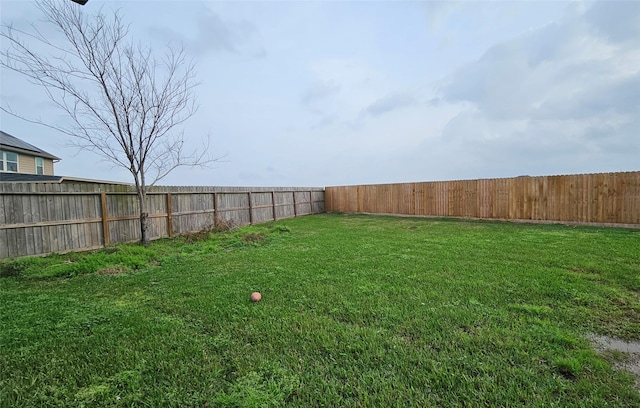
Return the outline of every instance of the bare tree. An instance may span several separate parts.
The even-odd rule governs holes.
[[[0,65],[23,75],[31,82],[42,87],[52,102],[70,117],[68,124],[60,126],[44,123],[40,120],[30,120],[68,134],[75,146],[92,151],[119,166],[126,168],[134,178],[140,209],[141,243],[149,243],[146,197],[148,185],[152,185],[179,166],[202,166],[215,160],[206,155],[207,145],[200,152],[184,153],[184,134],[177,131],[182,124],[196,113],[193,91],[196,85],[194,64],[186,59],[183,49],[168,48],[162,59],[156,59],[149,48],[127,41],[129,27],[123,21],[119,11],[106,15],[101,9],[94,15],[86,15],[86,10],[68,1],[48,0],[38,2],[38,7],[43,14],[45,22],[53,26],[64,40],[59,44],[32,25],[29,32],[15,29],[10,25],[3,24],[1,35],[3,42]],[[16,116],[25,117],[2,105],[2,110]]]

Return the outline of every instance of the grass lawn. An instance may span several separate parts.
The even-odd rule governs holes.
[[[381,407],[525,406],[556,407],[640,406],[640,397],[631,374],[611,369],[622,354],[599,355],[588,342],[591,334],[640,340],[640,230],[634,230],[335,214],[321,214],[243,228],[236,231],[153,242],[148,248],[128,244],[92,253],[59,255],[3,263],[0,281],[0,407],[41,406],[125,406],[270,407],[274,406]],[[252,291],[260,291],[264,297],[260,303],[248,302]]]

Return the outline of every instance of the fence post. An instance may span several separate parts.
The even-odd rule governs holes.
[[[412,199],[413,204],[412,215],[416,215],[417,213],[417,199],[416,189],[416,185],[415,181],[412,185],[412,195],[413,201]]]
[[[172,221],[172,196],[170,192],[168,192],[166,197],[167,217],[167,229],[168,235],[170,238],[173,234]]]
[[[310,214],[314,214],[314,207],[313,194],[313,190],[311,190],[309,191],[310,195]]]
[[[273,190],[271,193],[272,202],[273,220],[276,221],[277,219],[276,208],[275,197],[275,193]]]
[[[214,192],[213,195],[213,226],[215,230],[217,228],[216,221],[218,217],[217,214],[217,193]]]
[[[248,197],[249,215],[249,224],[252,225],[253,223],[253,218],[252,201],[252,197],[251,192],[248,192]]]
[[[101,199],[101,219],[103,239],[103,247],[109,245],[109,237],[108,222],[107,215],[108,217],[107,206],[107,200],[105,191],[100,193]]]
[[[293,196],[293,203],[294,217],[297,217],[297,207],[296,198],[296,194],[295,190],[292,192]]]

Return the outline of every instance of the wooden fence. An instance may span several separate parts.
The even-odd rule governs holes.
[[[374,213],[512,220],[523,220],[543,222],[560,222],[631,227],[640,227],[640,172],[632,172],[512,178],[394,184],[325,187],[325,205],[327,211]]]
[[[139,208],[135,191],[130,186],[120,185],[85,183],[62,184],[42,183],[0,183],[0,258],[15,257],[94,249],[113,243],[133,241],[140,239],[139,222]],[[151,187],[148,194],[149,235],[153,239],[198,231],[215,226],[216,219],[240,225],[258,223],[309,214],[324,212],[324,192],[322,188],[286,188],[192,187]]]

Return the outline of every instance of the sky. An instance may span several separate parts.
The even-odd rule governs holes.
[[[168,44],[181,44],[196,64],[199,84],[195,91],[199,111],[183,127],[187,147],[197,149],[208,139],[210,155],[223,158],[207,168],[180,168],[161,181],[161,185],[270,186],[326,186],[627,171],[640,171],[640,1],[471,1],[449,2],[419,1],[123,1],[89,0],[82,12],[119,10],[125,21],[131,23],[130,39],[149,46],[160,56]],[[128,182],[133,178],[125,168],[116,167],[92,153],[68,147],[69,137],[1,112],[1,129],[63,159],[54,167],[57,175]],[[15,73],[2,68],[1,104],[20,114],[58,125],[68,120],[49,101],[45,92]],[[40,28],[41,17],[34,1],[0,1],[1,24],[28,29],[31,22]]]

